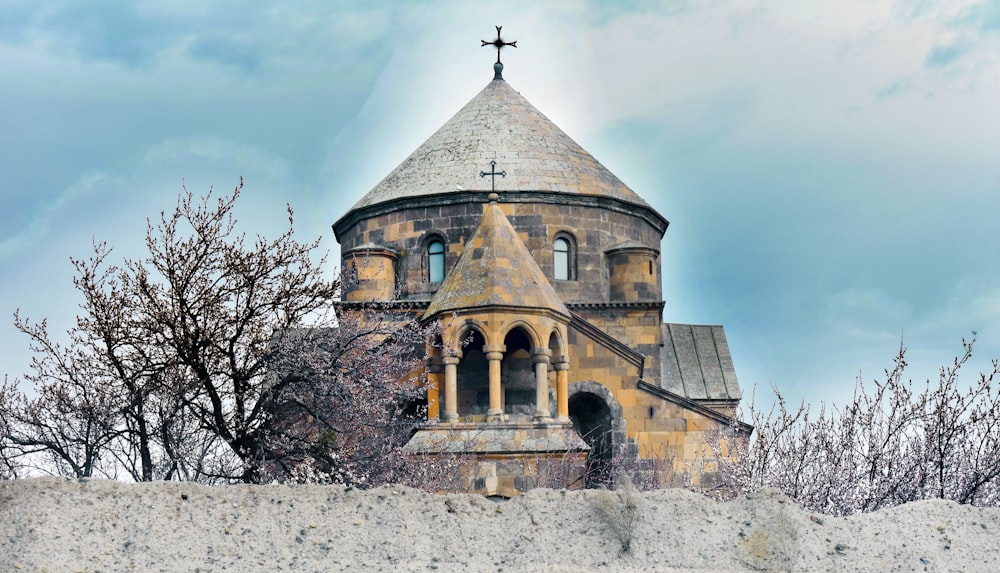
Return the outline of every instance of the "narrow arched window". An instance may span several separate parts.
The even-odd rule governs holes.
[[[564,238],[557,238],[554,242],[554,279],[559,280],[570,280],[571,276],[571,272],[570,264],[571,260],[570,253],[570,245],[568,240]]]
[[[428,274],[428,278],[429,282],[440,282],[444,280],[445,272],[445,254],[443,241],[434,240],[427,244]]]

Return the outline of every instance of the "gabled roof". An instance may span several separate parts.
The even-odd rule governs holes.
[[[466,244],[463,252],[433,298],[424,316],[430,318],[439,313],[491,307],[511,307],[551,311],[569,320],[569,312],[502,211],[492,195],[476,231]]]
[[[613,198],[649,208],[648,204],[500,78],[492,81],[477,95],[358,202],[353,210],[400,198],[461,192],[467,190],[491,191],[490,178],[479,177],[481,171],[490,171],[490,161],[496,160],[496,171],[505,171],[506,177],[497,179],[497,187],[506,191],[542,191]]]
[[[736,375],[725,334],[722,326],[695,325],[664,323],[662,329],[661,367],[662,371],[660,387],[668,391],[693,400],[739,400],[742,394]]]

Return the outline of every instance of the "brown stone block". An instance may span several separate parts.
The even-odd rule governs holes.
[[[645,457],[658,457],[670,447],[669,442],[669,433],[665,432],[643,430],[644,434],[647,438],[647,444],[648,452]]]
[[[629,431],[628,436],[634,440],[640,452],[647,451],[650,449],[650,435],[647,433],[642,431],[636,432]]]
[[[647,431],[670,432],[686,432],[688,428],[687,420],[683,418],[655,418],[645,420],[645,427]]]
[[[668,446],[672,449],[676,449],[680,452],[680,448],[683,444],[685,442],[686,434],[685,432],[667,432],[667,442]]]
[[[628,408],[634,409],[636,405],[636,394],[635,390],[629,389],[623,389],[616,393],[615,397],[623,409],[623,414]]]
[[[719,423],[711,419],[692,412],[687,414],[687,423],[688,431],[693,432],[711,432],[721,429]]]

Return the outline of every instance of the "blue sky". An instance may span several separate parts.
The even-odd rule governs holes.
[[[300,238],[323,237],[324,248],[337,253],[329,225],[492,79],[493,50],[478,46],[500,23],[519,48],[504,50],[505,79],[672,222],[662,244],[667,321],[724,324],[742,385],[766,398],[772,383],[794,399],[844,401],[859,372],[869,381],[889,365],[902,334],[910,350],[911,376],[922,381],[960,350],[960,338],[979,331],[974,368],[984,368],[1000,348],[1000,0],[910,0],[643,2],[295,2],[76,2],[4,0],[0,2],[0,247],[0,372],[16,376],[30,364],[26,338],[11,326],[15,308],[61,332],[71,325],[80,299],[72,287],[70,257],[87,257],[93,239],[110,243],[118,257],[141,257],[146,220],[173,206],[183,180],[192,191],[230,190],[242,175],[247,186],[238,212],[245,231],[273,236],[284,228],[286,201],[295,207]]]

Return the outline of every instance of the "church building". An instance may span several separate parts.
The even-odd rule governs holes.
[[[405,448],[414,456],[449,453],[467,458],[463,490],[510,497],[533,487],[576,487],[604,483],[622,468],[650,473],[668,483],[686,468],[713,457],[708,445],[720,430],[735,428],[747,435],[752,428],[733,419],[742,394],[722,326],[665,323],[660,246],[669,221],[562,131],[503,79],[498,49],[508,44],[499,38],[495,42],[498,54],[492,81],[333,225],[350,278],[344,285],[344,305],[380,300],[410,309],[422,322],[440,321],[440,338],[428,342],[426,373],[427,418]]]

